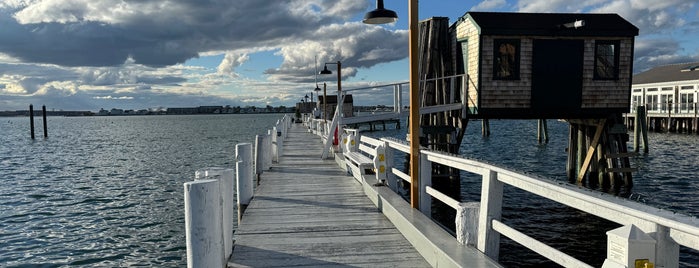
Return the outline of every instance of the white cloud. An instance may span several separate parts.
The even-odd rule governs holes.
[[[110,95],[106,96],[97,96],[93,97],[93,99],[108,100],[133,100],[134,98],[135,97],[128,96],[114,97]]]
[[[488,11],[497,9],[505,7],[507,5],[507,1],[505,0],[485,0],[483,1],[482,1],[471,9],[471,10],[476,11]]]
[[[225,75],[231,75],[235,76],[235,68],[241,65],[250,59],[247,53],[238,54],[233,52],[227,52],[224,57],[224,58],[221,62],[217,68],[218,74]]]
[[[325,62],[342,61],[343,86],[351,88],[352,82],[343,81],[356,75],[360,70],[380,64],[404,59],[407,55],[407,31],[388,27],[368,26],[356,21],[375,1],[339,0],[335,1],[317,0],[234,0],[223,4],[218,0],[137,1],[105,0],[5,0],[0,2],[0,98],[25,98],[56,97],[55,105],[97,107],[118,101],[119,105],[172,106],[211,102],[227,102],[231,104],[294,103],[311,88],[316,75],[315,57],[320,69]],[[695,0],[588,0],[483,0],[473,10],[516,10],[530,12],[593,12],[618,13],[641,29],[641,34],[638,38],[635,67],[644,68],[653,64],[693,59],[699,52],[696,45],[688,49],[689,36],[699,33]],[[251,64],[257,51],[275,51],[282,63],[264,70],[265,82],[242,77],[240,69]],[[181,63],[196,57],[223,54],[223,60],[207,67],[186,66]],[[319,81],[335,82],[336,76],[318,76]],[[134,99],[114,99],[127,96]],[[335,66],[328,66],[335,73]]]

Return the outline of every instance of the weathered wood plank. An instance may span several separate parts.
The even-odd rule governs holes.
[[[338,168],[333,160],[320,160],[322,145],[317,138],[298,125],[294,125],[284,144],[283,156],[278,164],[273,165],[272,169],[262,174],[261,182],[235,233],[235,247],[228,267],[279,267],[302,266],[342,267],[430,267],[424,259],[364,194],[360,184]]]

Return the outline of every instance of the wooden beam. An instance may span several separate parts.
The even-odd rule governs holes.
[[[595,134],[586,154],[584,162],[579,171],[577,182],[578,180],[579,184],[582,180],[589,166],[598,143],[599,143],[600,138],[606,123],[606,119],[601,119],[597,124],[597,128]]]

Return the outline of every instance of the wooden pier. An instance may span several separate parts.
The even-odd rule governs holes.
[[[254,159],[249,149],[251,144],[236,144],[236,179],[242,180],[254,171],[248,163],[253,158],[262,170],[260,183],[251,200],[242,185],[248,185],[252,195],[252,175],[245,184],[238,183],[238,207],[247,207],[235,233],[232,253],[226,228],[232,228],[230,207],[225,207],[233,175],[224,168],[208,168],[207,174],[198,174],[197,180],[184,183],[185,197],[185,220],[188,267],[286,267],[290,266],[395,267],[502,267],[498,262],[501,235],[564,267],[591,267],[584,258],[578,259],[521,232],[501,218],[505,186],[531,193],[623,226],[607,232],[608,242],[617,246],[607,248],[608,257],[603,267],[631,267],[640,260],[661,267],[679,267],[680,246],[699,251],[699,219],[656,208],[576,186],[521,173],[471,159],[424,149],[420,151],[421,166],[430,166],[437,163],[482,176],[480,202],[460,202],[433,188],[431,172],[419,173],[420,207],[416,209],[394,192],[399,180],[409,181],[410,177],[391,162],[394,151],[406,152],[408,147],[403,141],[383,138],[379,140],[348,130],[342,138],[346,152],[335,154],[335,160],[321,160],[323,146],[310,125],[290,124],[290,117],[284,116],[268,134],[260,137]],[[431,211],[434,202],[441,202],[456,210],[456,237],[435,223]],[[366,158],[373,159],[372,168],[352,169],[352,177],[340,169],[350,164],[342,155],[350,157],[357,149],[367,153]],[[366,149],[364,143],[378,146],[373,149]],[[375,174],[364,174],[363,170],[372,170]],[[349,141],[359,142],[360,150]],[[274,158],[277,164],[267,164]]]
[[[256,190],[254,198],[247,208],[235,233],[235,248],[227,267],[347,266],[360,267],[430,267],[430,265],[369,199],[358,182],[339,168],[334,160],[321,160],[322,142],[302,125],[294,124],[284,142],[284,150],[279,162],[261,175],[261,183]]]

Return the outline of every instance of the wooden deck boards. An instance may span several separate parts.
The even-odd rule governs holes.
[[[339,169],[334,160],[321,160],[322,145],[319,139],[306,131],[303,126],[295,123],[284,143],[283,158],[261,176],[261,184],[256,190],[255,195],[235,233],[235,247],[228,267],[296,267],[311,266],[334,267],[430,267],[423,258],[391,223],[371,202],[365,195],[359,183]]]

